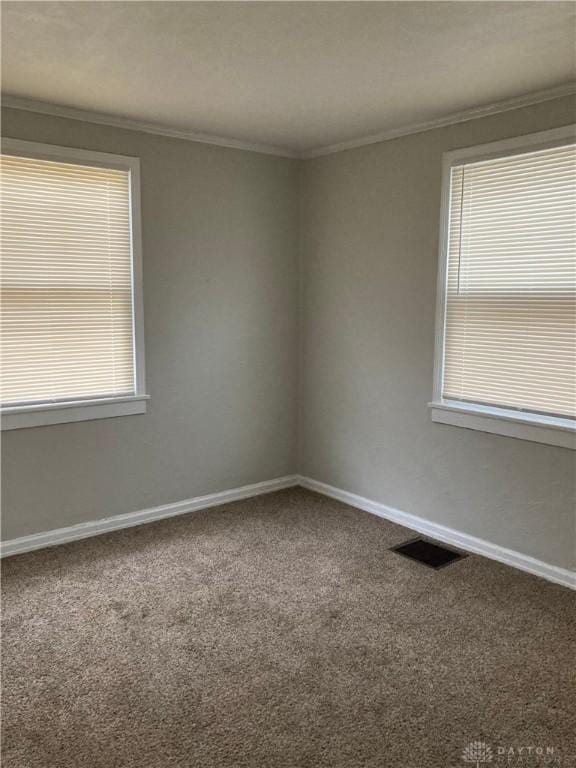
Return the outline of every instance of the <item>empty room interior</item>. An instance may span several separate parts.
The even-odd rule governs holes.
[[[0,367],[2,502],[2,767],[15,768],[417,768],[576,766],[576,4],[572,2],[189,2],[3,1],[2,72]]]

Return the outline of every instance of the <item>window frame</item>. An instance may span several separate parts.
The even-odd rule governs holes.
[[[130,395],[63,400],[56,402],[26,403],[0,407],[1,431],[145,413],[149,396],[146,392],[142,264],[142,246],[140,202],[140,160],[136,157],[113,154],[64,146],[32,142],[9,138],[2,138],[1,154],[89,166],[129,171],[131,252],[132,303],[134,371],[134,394]]]
[[[446,300],[447,296],[447,279],[451,178],[451,168],[457,165],[519,154],[576,142],[576,123],[558,128],[443,153],[437,293],[434,362],[433,399],[428,405],[433,422],[472,429],[576,450],[576,422],[569,418],[548,416],[510,408],[477,404],[447,399],[442,397],[444,369]]]

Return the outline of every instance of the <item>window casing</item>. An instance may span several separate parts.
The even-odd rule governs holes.
[[[576,382],[576,127],[568,127],[447,153],[444,158],[434,384],[431,412],[434,421],[575,449]]]
[[[7,139],[2,142],[2,215],[0,231],[2,236],[0,334],[2,429],[10,429],[141,413],[146,411],[142,295],[139,177],[139,160],[135,158]]]

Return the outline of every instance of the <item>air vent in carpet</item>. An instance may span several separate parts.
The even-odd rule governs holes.
[[[434,569],[439,569],[466,557],[466,555],[446,547],[443,545],[431,542],[421,538],[416,538],[402,544],[391,547],[391,550],[406,557],[416,561]]]

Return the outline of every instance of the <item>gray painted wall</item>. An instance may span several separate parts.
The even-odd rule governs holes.
[[[305,164],[303,220],[302,329],[300,472],[310,477],[566,568],[572,566],[574,555],[574,453],[568,450],[430,422],[427,405],[432,393],[434,333],[442,152],[573,123],[575,100],[568,98],[312,160]]]
[[[21,430],[3,434],[4,538],[10,538],[261,481],[295,471],[566,568],[572,564],[575,538],[573,454],[568,450],[431,423],[426,405],[431,396],[441,165],[443,151],[567,124],[574,120],[574,99],[565,99],[305,162],[299,187],[299,162],[12,110],[3,111],[5,136],[139,156],[142,163],[145,321],[148,387],[152,397],[147,415]]]
[[[295,471],[297,346],[298,165],[296,161],[7,109],[2,111],[4,136],[141,157],[147,385],[151,398],[148,414],[3,432],[3,537],[11,538],[275,478]]]

